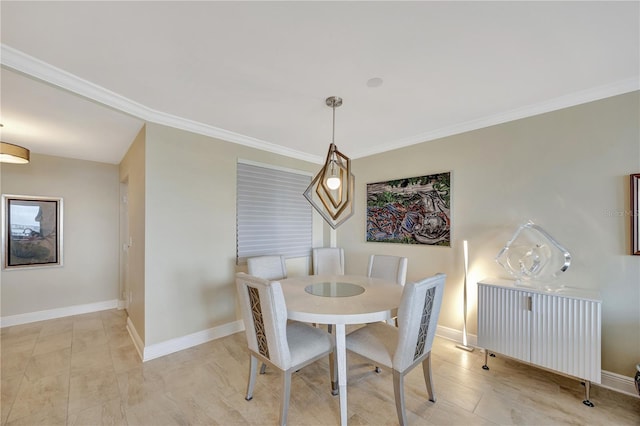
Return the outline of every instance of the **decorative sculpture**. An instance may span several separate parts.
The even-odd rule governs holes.
[[[516,284],[526,284],[522,281],[531,282],[534,287],[536,282],[548,289],[553,289],[552,285],[548,284],[568,269],[571,262],[571,254],[549,234],[533,222],[529,221],[519,227],[513,236],[496,256],[495,260],[499,264],[516,279]]]

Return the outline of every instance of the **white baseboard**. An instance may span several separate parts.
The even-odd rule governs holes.
[[[635,387],[635,381],[633,377],[628,377],[611,372],[603,370],[601,376],[601,384],[593,386],[598,386],[622,393],[630,395],[640,399],[640,397]]]
[[[602,370],[601,375],[601,383],[599,384],[592,383],[593,386],[598,386],[622,393],[640,398],[635,388],[634,378],[621,375],[608,371]],[[462,331],[442,326],[438,326],[436,332],[437,336],[459,343],[462,343]],[[468,335],[467,338],[468,342],[468,346],[477,347],[477,335]]]
[[[88,304],[78,305],[28,313],[9,316],[0,317],[0,328],[12,326],[65,317],[101,311],[103,310],[114,309],[118,307],[118,299]]]
[[[244,330],[244,324],[241,319],[236,321],[181,337],[176,338],[163,342],[144,347],[142,359],[144,362],[173,353],[198,345],[242,331]]]
[[[127,317],[127,330],[133,342],[140,359],[144,361],[144,343],[137,331],[133,323],[129,317]]]
[[[440,337],[460,343],[462,343],[463,339],[463,335],[462,331],[438,325],[436,331],[436,335]],[[467,342],[468,346],[476,347],[477,343],[477,336],[468,334],[467,337]]]

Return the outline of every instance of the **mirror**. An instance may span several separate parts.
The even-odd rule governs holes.
[[[630,201],[631,215],[630,213],[631,221],[631,227],[632,255],[640,255],[640,173],[630,175],[630,186],[631,192]]]

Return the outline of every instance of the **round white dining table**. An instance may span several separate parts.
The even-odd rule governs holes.
[[[333,325],[335,332],[335,350],[338,378],[337,389],[340,400],[340,425],[347,425],[347,397],[346,350],[345,341],[347,324],[362,324],[388,320],[390,310],[399,307],[403,287],[394,282],[364,276],[346,275],[309,275],[280,280],[285,299],[289,319],[303,322]]]

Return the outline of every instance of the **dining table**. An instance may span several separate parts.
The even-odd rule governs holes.
[[[403,288],[397,282],[357,275],[310,275],[287,278],[280,280],[287,308],[288,319],[302,322],[331,325],[334,331],[335,341],[335,355],[337,371],[337,384],[332,380],[332,392],[339,395],[340,409],[340,425],[347,425],[347,377],[346,354],[346,326],[350,324],[365,324],[389,319],[391,310],[399,306]]]

